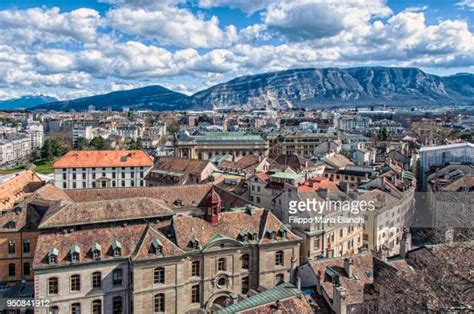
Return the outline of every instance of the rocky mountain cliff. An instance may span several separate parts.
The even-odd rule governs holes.
[[[249,106],[278,107],[331,105],[342,106],[361,103],[403,105],[449,103],[474,103],[474,74],[461,74],[448,77],[444,77],[428,74],[416,68],[366,67],[358,67],[346,69],[333,68],[317,69],[313,68],[297,69],[235,78],[228,82],[211,87],[192,96],[195,105],[212,106],[219,108],[224,108],[234,106]]]

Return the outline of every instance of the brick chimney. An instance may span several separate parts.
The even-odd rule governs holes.
[[[333,310],[334,310],[336,314],[346,314],[347,310],[346,291],[347,290],[343,287],[338,285],[333,285]]]

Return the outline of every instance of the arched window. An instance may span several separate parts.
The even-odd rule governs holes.
[[[158,267],[154,269],[154,282],[155,284],[164,283],[165,281],[165,268],[163,267]]]
[[[154,313],[160,313],[165,312],[165,296],[163,293],[159,293],[154,296]]]
[[[284,264],[284,255],[283,251],[277,251],[275,254],[275,265],[279,266],[283,266]]]
[[[80,303],[73,303],[71,306],[71,314],[80,314],[81,312],[81,307]]]
[[[242,269],[249,269],[249,265],[250,259],[249,254],[243,254],[241,260],[242,258]]]
[[[49,309],[48,314],[59,314],[59,307],[57,306],[53,306],[49,307]]]
[[[217,270],[220,271],[226,271],[226,259],[224,258],[219,258],[218,261]]]
[[[102,285],[101,272],[94,272],[92,275],[92,287],[95,288],[101,288]]]
[[[92,314],[102,314],[102,301],[98,299],[99,300],[94,300],[92,303]]]
[[[122,314],[123,312],[123,308],[122,297],[118,296],[117,296],[112,299],[113,313],[114,314]]]
[[[54,277],[48,279],[48,293],[49,295],[53,295],[58,294],[58,278]]]
[[[80,275],[76,274],[70,277],[70,290],[74,292],[75,291],[80,291]]]

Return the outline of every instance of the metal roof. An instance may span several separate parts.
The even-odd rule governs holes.
[[[303,292],[293,285],[289,283],[283,283],[275,287],[264,291],[253,296],[231,305],[223,309],[217,311],[218,314],[229,314],[236,313],[249,310],[263,305],[269,304],[296,296],[301,294]]]

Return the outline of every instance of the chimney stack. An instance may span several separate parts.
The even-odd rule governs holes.
[[[346,291],[345,287],[333,285],[333,297],[334,295],[333,302],[333,310],[334,310],[336,314],[346,314],[347,312]]]
[[[353,262],[352,258],[350,258],[346,257],[345,259],[344,257],[344,269],[348,278],[352,278],[353,272]]]

